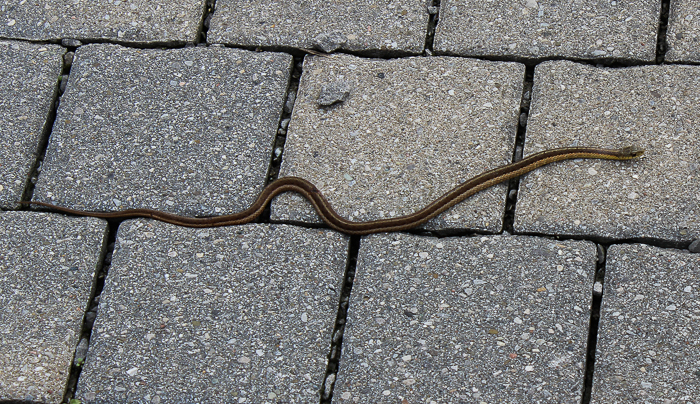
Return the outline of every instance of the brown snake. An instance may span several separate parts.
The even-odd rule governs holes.
[[[628,160],[641,156],[645,151],[633,145],[620,149],[609,149],[586,147],[571,147],[548,150],[533,154],[517,162],[489,170],[462,183],[421,209],[411,214],[393,218],[361,222],[350,221],[338,215],[320,191],[309,181],[296,177],[282,177],[268,184],[250,207],[243,211],[227,215],[211,217],[186,217],[150,209],[132,209],[115,212],[94,212],[71,209],[42,202],[28,201],[19,202],[47,207],[59,212],[75,215],[111,219],[123,219],[140,217],[153,219],[181,226],[199,228],[235,225],[249,223],[256,219],[274,197],[283,192],[296,192],[309,200],[323,221],[332,228],[343,233],[356,235],[407,230],[417,227],[469,197],[492,186],[527,173],[549,163],[571,159],[595,159]]]

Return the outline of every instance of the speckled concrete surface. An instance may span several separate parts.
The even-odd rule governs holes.
[[[62,400],[74,352],[78,344],[84,311],[88,302],[100,256],[106,228],[106,222],[90,218],[68,218],[51,214],[22,212],[1,212],[0,217],[0,401],[18,402],[23,401],[57,403]]]
[[[190,0],[174,2],[166,0],[101,0],[79,1],[51,0],[10,0],[3,3],[0,9],[0,37],[33,40],[53,40],[66,38],[92,41],[101,40],[141,43],[165,43],[172,44],[196,41],[204,7],[206,0]]]
[[[78,50],[66,92],[62,99],[47,152],[43,170],[34,194],[36,200],[91,210],[116,210],[128,208],[147,207],[187,215],[219,215],[247,208],[263,188],[288,81],[291,56],[275,53],[260,53],[224,48],[193,48],[166,50],[140,50],[111,45],[88,45]]]
[[[418,54],[423,51],[428,20],[426,0],[392,0],[381,2],[366,0],[348,2],[320,1],[265,1],[259,0],[247,1],[244,5],[234,0],[217,0],[216,5],[217,10],[212,18],[208,38],[208,43],[223,43],[241,46],[282,46],[322,50],[328,52],[337,49],[355,51],[391,51]]]
[[[137,220],[121,224],[89,352],[76,395],[84,403],[112,402],[291,403],[318,402],[346,264],[347,238],[332,231],[303,229],[282,225],[256,225],[211,229],[187,229],[153,221]]]
[[[562,61],[539,64],[535,71],[532,107],[527,129],[524,155],[550,148],[579,145],[617,148],[636,143],[647,151],[641,160],[625,162],[595,160],[569,161],[545,167],[528,175],[521,181],[514,227],[516,231],[551,234],[582,235],[616,238],[647,237],[678,241],[689,241],[700,237],[700,143],[697,136],[700,126],[697,112],[700,108],[700,66],[648,66],[619,69],[608,69]]]
[[[667,43],[668,49],[664,60],[671,62],[700,62],[700,3],[694,0],[675,0],[670,3],[669,18],[667,32]]]
[[[288,134],[280,176],[298,176],[308,179],[320,189],[339,214],[356,221],[376,220],[412,213],[464,181],[486,170],[511,162],[521,95],[524,66],[516,63],[500,63],[453,58],[410,58],[395,60],[376,60],[345,56],[307,57]],[[501,229],[506,186],[500,185],[476,195],[425,225],[428,229],[468,228],[496,232]],[[318,221],[309,204],[296,195],[284,195],[273,202],[272,219]],[[344,82],[350,91],[346,101],[328,107],[318,106],[326,85]]]
[[[440,20],[435,35],[435,51],[465,56],[527,57],[532,58],[555,57],[622,60],[652,62],[655,58],[656,35],[661,2],[654,0],[644,0],[633,2],[615,1],[583,2],[575,0],[526,0],[515,2],[502,2],[498,1],[476,2],[464,0],[443,0],[441,4]]]
[[[334,397],[336,403],[459,402],[489,403],[500,402],[580,402],[596,252],[594,243],[575,241],[560,242],[535,238],[501,236],[433,239],[401,234],[369,236],[361,243]]]
[[[7,209],[14,207],[16,202],[21,199],[32,167],[35,162],[39,140],[44,131],[58,86],[57,79],[61,72],[63,48],[53,45],[37,45],[3,40],[0,44],[0,75],[4,78],[0,83],[0,137],[4,146],[0,149],[0,207]]]
[[[592,402],[609,404],[636,402],[695,404],[700,396],[700,306],[700,254],[692,254],[686,251],[660,248],[637,244],[611,246],[609,250],[605,278],[605,291],[602,303]]]

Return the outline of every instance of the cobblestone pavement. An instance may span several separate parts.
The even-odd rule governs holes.
[[[0,403],[429,403],[700,403],[700,4],[694,0],[489,0],[283,1],[183,0],[6,0],[0,4],[0,136]],[[644,158],[632,161],[571,160],[554,164],[475,195],[414,231],[350,237],[327,228],[304,199],[291,193],[277,197],[256,224],[213,228],[185,228],[146,219],[109,220],[69,216],[16,203],[33,200],[84,210],[111,211],[146,207],[187,216],[218,216],[246,209],[270,180],[297,175],[317,184],[340,215],[360,222],[409,214],[471,176],[548,148],[583,145],[617,148],[633,144],[647,149]]]

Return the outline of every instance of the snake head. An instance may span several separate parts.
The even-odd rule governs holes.
[[[621,155],[626,158],[636,158],[641,156],[644,154],[645,150],[636,145],[631,145],[621,149]]]

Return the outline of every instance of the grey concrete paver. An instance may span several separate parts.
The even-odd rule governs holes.
[[[318,187],[341,216],[357,221],[375,220],[413,213],[462,182],[486,170],[511,162],[523,82],[524,66],[516,63],[489,62],[446,57],[387,60],[364,59],[351,56],[310,57],[306,60],[288,133],[280,176],[298,176],[308,179]],[[506,186],[500,185],[476,195],[425,225],[428,229],[469,228],[495,232],[501,229]],[[273,202],[272,219],[319,221],[308,202],[295,195],[283,195]],[[342,83],[348,90],[347,100],[327,107],[318,104],[330,87]]]
[[[284,225],[255,225],[210,229],[187,229],[153,221],[135,220],[121,224],[111,267],[101,299],[100,309],[85,367],[80,379],[76,396],[84,403],[113,402],[208,403],[318,403],[318,393],[323,380],[346,263],[348,239],[337,232],[297,228]]]
[[[434,50],[439,53],[443,52],[464,56],[486,56],[538,58],[555,57],[628,60],[653,62],[655,58],[656,37],[660,8],[660,2],[652,0],[644,0],[632,2],[617,1],[583,2],[575,0],[526,0],[515,2],[490,1],[478,2],[463,0],[445,0],[441,2],[440,20],[435,33]]]
[[[208,33],[208,43],[222,43],[241,46],[258,46],[314,48],[328,52],[338,49],[349,51],[366,51],[398,52],[418,54],[423,51],[428,21],[426,0],[392,0],[380,2],[369,0],[357,0],[350,2],[318,1],[270,1],[256,0],[243,3],[231,0],[218,0]]]
[[[291,56],[275,53],[258,53],[221,47],[150,50],[129,49],[114,45],[88,45],[78,49],[66,92],[63,97],[46,154],[43,171],[35,190],[35,199],[61,205],[94,210],[116,210],[128,208],[146,207],[188,215],[216,215],[243,210],[252,202],[263,187],[291,69]]]
[[[382,403],[451,403],[462,402],[485,403],[580,402],[596,252],[594,243],[578,241],[563,242],[519,236],[501,236],[434,239],[402,234],[370,236],[362,240],[348,312],[348,318],[339,370],[333,398],[333,402]]]
[[[592,399],[592,403],[626,403],[633,402],[697,404],[700,396],[700,304],[700,254],[692,254],[687,251],[661,248],[638,244],[611,246],[608,252],[605,277],[605,290],[602,303]]]
[[[16,202],[21,199],[32,168],[35,162],[40,139],[45,129],[57,88],[57,81],[61,72],[63,48],[53,45],[38,45],[3,40],[0,44],[0,75],[4,78],[0,83],[0,137],[4,146],[0,149],[0,207],[7,209],[14,207]]]
[[[691,0],[675,0],[670,3],[670,8],[666,40],[668,48],[665,57],[665,61],[676,62],[700,62],[700,5],[697,1]]]
[[[551,234],[586,235],[615,238],[647,237],[676,241],[689,241],[700,237],[700,145],[697,139],[700,123],[697,112],[700,108],[700,66],[648,66],[619,69],[600,68],[564,61],[539,64],[535,71],[532,105],[527,130],[524,155],[550,148],[576,145],[618,148],[635,143],[647,151],[641,160],[626,162],[596,160],[568,161],[545,167],[526,176],[521,182],[516,210],[514,227],[516,231]]]
[[[83,317],[90,295],[100,257],[107,222],[90,218],[71,218],[42,213],[20,212],[3,212],[0,216],[0,401],[57,403],[62,400],[75,350],[79,340]]]
[[[199,28],[205,5],[205,0],[190,0],[174,2],[165,0],[131,0],[127,1],[111,0],[71,1],[65,0],[8,0],[0,8],[0,37],[33,40],[49,40],[76,39],[86,41],[106,40],[147,44],[152,43],[164,43],[173,44],[197,41]]]

